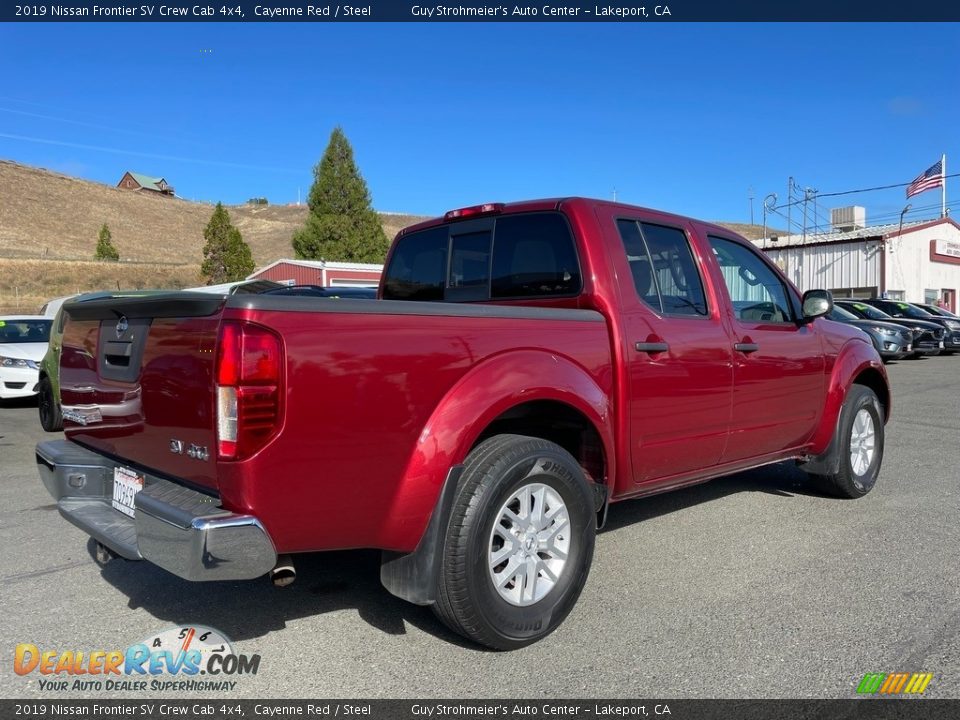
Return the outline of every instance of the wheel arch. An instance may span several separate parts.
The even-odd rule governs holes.
[[[887,376],[884,365],[872,345],[862,342],[846,344],[838,356],[831,373],[825,398],[824,410],[820,423],[811,440],[809,456],[801,462],[801,467],[808,472],[824,474],[836,471],[839,458],[836,436],[840,414],[850,388],[854,385],[861,385],[869,388],[876,394],[881,406],[885,423],[889,420],[892,402]]]
[[[380,577],[391,593],[420,604],[432,604],[432,577],[437,557],[436,544],[444,531],[464,461],[472,449],[489,437],[501,433],[526,434],[555,442],[576,458],[590,480],[607,488],[616,476],[610,387],[605,385],[572,359],[545,351],[518,349],[487,359],[473,368],[441,399],[419,436],[417,444],[394,495],[383,545],[395,551],[385,553]],[[612,373],[600,374],[612,384]]]
[[[531,435],[555,442],[580,460],[576,451],[590,455],[585,470],[593,481],[609,486],[616,472],[613,438],[613,420],[610,400],[611,388],[602,386],[588,371],[570,358],[541,350],[520,350],[505,352],[479,363],[457,382],[439,402],[418,436],[418,441],[395,492],[390,515],[396,527],[386,528],[384,546],[403,550],[398,541],[401,535],[420,537],[429,519],[451,467],[460,465],[475,446],[491,435],[506,432]],[[563,433],[550,425],[559,420]],[[573,436],[579,429],[582,438],[575,443]]]

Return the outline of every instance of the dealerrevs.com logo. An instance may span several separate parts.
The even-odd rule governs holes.
[[[235,653],[230,640],[222,633],[212,628],[197,625],[171,628],[121,650],[50,650],[28,643],[17,644],[14,656],[14,672],[21,676],[40,675],[38,682],[41,690],[58,691],[80,690],[87,691],[226,691],[233,691],[237,684],[236,675],[254,675],[258,672],[261,658],[259,654],[247,655]]]
[[[857,694],[906,695],[918,695],[924,693],[933,678],[933,673],[867,673],[860,682],[857,688]]]

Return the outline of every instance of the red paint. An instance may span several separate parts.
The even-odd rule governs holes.
[[[229,309],[211,318],[153,321],[139,383],[126,384],[99,380],[96,367],[97,323],[67,323],[61,371],[64,403],[98,403],[105,410],[128,401],[104,426],[67,425],[67,437],[165,475],[218,491],[225,508],[258,516],[281,552],[366,547],[408,551],[417,546],[450,467],[462,462],[491,422],[513,407],[533,401],[552,401],[573,408],[593,426],[602,443],[607,483],[614,501],[685,485],[776,460],[805,457],[827,449],[845,394],[856,377],[866,371],[887,382],[883,366],[866,337],[855,329],[820,319],[802,326],[739,321],[732,311],[722,274],[707,240],[707,233],[751,245],[726,229],[659,212],[602,201],[571,199],[508,204],[499,213],[559,210],[565,214],[577,240],[584,287],[579,297],[502,303],[587,309],[600,314],[603,323],[563,319],[383,314],[372,300],[366,313]],[[219,329],[244,320],[269,329],[282,340],[282,410],[277,433],[252,457],[238,462],[216,460],[215,362]],[[660,317],[638,299],[615,221],[625,217],[677,227],[686,234],[702,276],[709,314],[705,317]],[[205,463],[169,452],[170,437],[210,447],[211,459]],[[638,353],[636,342],[668,342],[669,352]],[[757,342],[761,350],[748,355],[732,350],[736,342]],[[771,264],[767,263],[785,282],[799,307],[797,289]],[[439,218],[403,232],[443,223]]]

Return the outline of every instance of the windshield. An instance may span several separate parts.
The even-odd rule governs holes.
[[[923,309],[932,314],[938,316],[952,319],[956,319],[960,318],[960,317],[950,311],[943,308],[934,307],[936,306],[922,305]]]
[[[856,321],[860,319],[856,315],[837,305],[836,304],[827,316],[829,319],[837,321],[846,322],[853,320]]]
[[[0,344],[23,343],[48,343],[52,323],[52,319],[17,319],[0,319]]]
[[[905,317],[928,320],[935,317],[934,315],[922,309],[908,303],[901,303],[899,302],[895,304],[896,311],[890,313],[896,317]]]
[[[878,320],[890,320],[891,316],[884,312],[872,306],[862,303],[852,303],[845,308],[848,308],[856,314],[858,314],[862,317]]]

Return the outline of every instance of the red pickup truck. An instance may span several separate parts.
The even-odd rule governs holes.
[[[377,300],[351,300],[271,295],[222,297],[189,293],[67,304],[60,373],[66,439],[37,445],[38,471],[65,518],[97,540],[98,558],[146,559],[188,580],[246,579],[271,574],[278,584],[292,579],[294,553],[353,548],[382,549],[381,582],[395,595],[432,608],[450,628],[484,645],[508,650],[536,641],[556,628],[574,605],[588,576],[596,534],[612,502],[658,493],[761,465],[796,459],[837,495],[854,498],[868,493],[878,476],[891,400],[884,367],[866,334],[821,317],[833,306],[827,291],[800,293],[757,248],[728,229],[671,214],[610,202],[574,198],[472,206],[401,231],[390,250]]]

